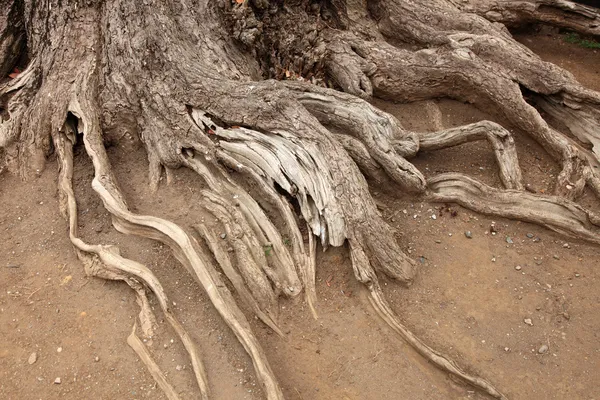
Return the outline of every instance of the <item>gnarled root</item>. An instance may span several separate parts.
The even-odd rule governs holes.
[[[499,22],[511,27],[519,27],[532,23],[541,23],[567,29],[588,35],[600,35],[600,14],[597,9],[568,0],[527,0],[483,1],[477,0],[464,2],[455,2],[456,6],[463,11],[476,13],[493,22]]]
[[[482,121],[476,123],[437,132],[425,133],[419,133],[419,140],[420,150],[425,151],[437,150],[458,145],[477,140],[486,139],[489,141],[495,154],[499,169],[500,178],[506,189],[523,189],[521,168],[520,170],[515,143],[511,133],[498,124],[488,121]]]
[[[449,174],[442,174],[430,179],[428,197],[431,201],[440,202],[453,202],[477,212],[531,222],[568,236],[586,240],[600,245],[600,217],[594,213],[565,198],[554,196],[538,195],[521,191],[495,189],[462,174],[451,173]]]
[[[228,115],[232,111],[221,107],[211,110],[211,115],[217,115],[221,118],[228,116],[226,123],[233,126],[229,128],[218,126],[199,110],[192,113],[199,126],[208,126],[218,139],[219,149],[235,161],[236,169],[240,171],[251,170],[271,185],[276,182],[284,191],[297,198],[303,216],[314,234],[320,237],[323,245],[341,246],[346,239],[352,239],[364,245],[377,268],[399,281],[409,283],[414,275],[414,263],[402,253],[395,242],[392,229],[381,219],[368,192],[366,182],[346,152],[337,145],[333,135],[296,102],[289,100],[289,92],[271,83],[264,83],[259,88],[243,86],[236,89],[247,92],[246,96],[268,96],[269,104],[260,98],[255,102],[266,117],[253,122],[263,132],[234,125],[241,122]],[[269,107],[277,97],[278,108],[270,120],[264,106]],[[288,126],[297,126],[297,132],[288,131]]]

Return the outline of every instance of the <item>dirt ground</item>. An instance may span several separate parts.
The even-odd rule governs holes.
[[[429,204],[375,187],[371,188],[385,218],[398,229],[398,242],[420,265],[420,274],[409,290],[385,280],[385,293],[402,320],[427,343],[452,357],[469,370],[488,378],[512,399],[600,399],[600,291],[600,248],[560,236],[535,225],[475,214],[454,205]],[[39,178],[26,183],[4,173],[0,182],[0,399],[164,399],[164,395],[126,341],[139,310],[132,291],[124,284],[86,277],[68,239],[66,223],[58,212],[56,163],[51,161]],[[280,338],[254,319],[250,320],[288,399],[476,399],[482,397],[433,367],[393,333],[371,309],[363,288],[354,280],[346,248],[318,253],[318,320],[314,320],[302,300],[282,301],[280,323],[287,337]],[[90,187],[93,166],[80,148],[75,159],[75,188],[78,195],[81,236],[90,243],[117,244],[124,255],[148,265],[162,281],[175,312],[199,346],[207,368],[214,399],[262,399],[248,357],[188,272],[157,242],[119,234],[111,226],[110,219]],[[193,219],[212,223],[198,205],[199,178],[186,170],[175,171],[172,183],[162,185],[155,196],[148,191],[146,155],[137,142],[108,150],[130,206],[137,212],[158,215],[186,225]],[[472,143],[420,156],[412,161],[429,176],[448,171],[462,171],[493,185],[499,185],[493,154],[487,143]],[[585,85],[600,91],[600,53],[565,42],[559,35],[527,34],[517,38],[544,58],[572,71]],[[440,123],[446,128],[494,117],[469,105],[446,99],[436,101],[442,116],[436,123],[430,103],[402,105],[375,101],[379,107],[397,116],[407,128],[428,132]],[[183,399],[195,398],[192,368],[174,332],[159,318],[161,329],[147,345]],[[558,169],[540,147],[521,133],[515,132],[526,182],[536,191],[549,191]],[[600,211],[599,202],[590,196],[583,198],[582,205]],[[37,359],[30,365],[30,354],[36,353]],[[463,232],[472,231],[471,240]]]

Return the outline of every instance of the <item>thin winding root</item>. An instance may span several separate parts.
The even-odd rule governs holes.
[[[77,250],[77,254],[84,264],[88,275],[114,280],[123,280],[136,291],[137,300],[141,307],[140,320],[144,334],[150,337],[156,323],[148,301],[144,287],[141,282],[151,289],[158,301],[165,317],[180,338],[190,358],[197,383],[203,400],[208,399],[209,395],[206,373],[195,344],[185,329],[175,317],[170,309],[168,299],[161,284],[156,277],[148,268],[141,264],[121,256],[117,247],[113,246],[91,245],[85,243],[77,236],[77,206],[72,186],[73,170],[73,142],[67,138],[67,134],[57,133],[54,139],[60,164],[59,184],[61,200],[61,209],[69,221],[70,238]],[[146,357],[139,356],[151,371],[158,368],[152,361],[153,368],[147,361]],[[74,127],[67,124],[65,128],[72,135]],[[153,376],[158,380],[154,372]],[[144,346],[143,350],[147,352]]]
[[[510,132],[501,126],[493,122],[487,121],[482,121],[476,123],[437,132],[425,133],[419,133],[420,142],[420,149],[423,151],[430,151],[454,146],[477,140],[486,139],[490,142],[496,157],[500,172],[500,178],[505,188],[523,190],[522,175],[519,165],[515,142]]]
[[[493,188],[464,175],[456,173],[440,174],[429,181],[428,199],[435,202],[454,202],[474,211],[484,214],[492,215],[534,223],[570,237],[586,240],[596,244],[600,244],[600,217],[592,212],[571,201],[561,197],[540,195],[514,190],[501,190]]]
[[[274,374],[260,345],[254,335],[245,317],[215,270],[198,248],[187,233],[177,225],[169,221],[159,218],[134,214],[130,212],[124,202],[110,172],[110,166],[102,143],[99,137],[92,132],[86,132],[84,127],[84,142],[87,153],[92,159],[95,169],[95,176],[92,182],[92,187],[98,194],[102,200],[106,209],[114,216],[113,222],[116,228],[124,233],[138,235],[157,240],[171,247],[175,255],[196,277],[206,292],[216,309],[230,327],[252,359],[257,377],[262,384],[268,399],[276,400],[283,399],[283,395]]]
[[[179,400],[179,397],[175,390],[167,381],[164,375],[156,363],[155,363],[146,347],[136,334],[136,324],[134,324],[132,331],[127,340],[128,345],[132,348],[147,367],[149,371],[169,400]]]
[[[366,285],[370,293],[369,301],[380,316],[385,322],[420,354],[439,368],[449,373],[479,390],[495,398],[505,400],[507,397],[497,390],[491,383],[484,379],[467,373],[454,361],[430,347],[424,343],[401,323],[399,318],[392,309],[387,301],[379,284],[378,279],[367,258],[363,250],[359,247],[354,246],[350,241],[350,253],[353,267],[356,278]]]

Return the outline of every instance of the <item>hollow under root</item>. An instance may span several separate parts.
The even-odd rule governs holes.
[[[490,143],[494,152],[499,169],[500,178],[505,188],[523,190],[522,175],[519,165],[516,147],[514,139],[508,130],[497,124],[489,121],[482,121],[476,123],[431,133],[419,133],[419,140],[420,150],[427,151],[435,150],[455,146],[476,140],[487,139]]]

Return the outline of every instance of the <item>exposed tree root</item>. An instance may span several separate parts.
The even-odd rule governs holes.
[[[429,180],[429,197],[432,201],[443,202],[453,202],[480,213],[521,220],[534,223],[570,237],[583,239],[600,245],[600,216],[583,208],[575,203],[562,197],[531,194],[523,191],[495,189],[462,174],[441,174]]]
[[[506,0],[502,1],[490,0],[478,0],[465,2],[456,1],[455,3],[459,9],[480,15],[491,21],[503,23],[508,26],[520,27],[529,23],[542,23],[579,32],[588,35],[600,35],[600,14],[597,9],[565,0]]]
[[[179,400],[179,397],[173,387],[169,384],[164,375],[158,366],[153,360],[150,353],[144,344],[135,333],[137,324],[134,324],[132,331],[127,340],[127,342],[140,358],[146,366],[153,377],[167,397],[168,400]]]
[[[341,0],[282,2],[269,1],[215,2],[181,0],[175,4],[156,0],[141,5],[133,0],[106,1],[102,4],[26,3],[11,1],[0,12],[0,75],[10,71],[26,44],[31,54],[26,70],[1,84],[0,167],[25,174],[43,168],[45,156],[55,149],[59,158],[61,206],[69,221],[69,236],[90,275],[124,281],[135,290],[141,308],[140,323],[143,333],[151,337],[155,323],[145,290],[150,289],[189,353],[202,399],[209,395],[205,372],[194,343],[173,314],[161,284],[147,267],[121,256],[117,247],[87,244],[77,234],[77,207],[72,185],[73,146],[79,133],[95,168],[92,184],[119,231],[157,240],[170,246],[175,256],[199,282],[218,311],[248,353],[268,399],[283,399],[282,391],[250,326],[205,250],[209,250],[243,302],[264,323],[282,336],[277,320],[279,296],[297,297],[304,290],[307,303],[316,318],[316,236],[324,248],[349,244],[354,274],[369,290],[371,304],[392,329],[435,365],[495,398],[506,398],[487,381],[467,373],[405,328],[383,296],[375,270],[409,285],[417,269],[395,240],[395,231],[383,220],[369,192],[363,173],[377,183],[424,196],[432,201],[455,202],[478,212],[530,221],[566,235],[600,244],[600,217],[572,202],[590,185],[600,197],[600,95],[581,86],[572,75],[538,57],[515,41],[505,27],[488,20],[519,23],[535,20],[597,35],[597,11],[562,0],[476,2],[433,0],[346,2]],[[173,169],[187,166],[206,183],[200,204],[219,221],[226,236],[219,238],[207,223],[190,222],[207,246],[199,244],[187,229],[162,218],[136,214],[128,208],[111,170],[103,142],[118,143],[124,137],[139,138],[148,152],[150,186],[157,191],[163,170],[170,183]],[[515,128],[535,138],[562,166],[553,197],[525,193],[514,140],[509,130],[487,121],[444,130],[439,117],[433,119],[439,131],[419,134],[405,130],[395,118],[364,101],[374,96],[405,102],[450,97],[493,110]],[[457,173],[427,179],[408,159],[418,154],[481,139],[490,141],[505,190],[495,189]],[[178,398],[134,332],[128,340],[170,399]],[[324,73],[346,94],[301,82],[259,81],[261,70],[266,75],[321,83]],[[570,132],[553,130],[526,98],[551,117],[561,120]],[[289,203],[289,195],[297,201],[300,217]],[[232,41],[227,28],[248,48]],[[16,17],[11,28],[3,19]]]
[[[158,240],[170,246],[178,260],[190,269],[203,287],[215,307],[234,332],[250,356],[259,380],[262,384],[268,399],[279,399],[283,398],[280,388],[261,348],[253,334],[244,315],[239,309],[231,295],[210,264],[190,238],[180,227],[166,220],[149,216],[141,216],[131,213],[119,199],[118,189],[106,173],[110,166],[101,161],[104,157],[102,148],[98,146],[97,139],[85,136],[84,140],[88,153],[94,162],[96,173],[92,186],[101,198],[106,208],[116,219],[114,223],[118,230],[128,234],[134,234]]]
[[[383,320],[397,333],[417,351],[423,356],[441,369],[495,398],[502,399],[507,398],[501,393],[490,383],[486,380],[476,376],[469,374],[457,365],[457,363],[433,349],[424,343],[401,323],[399,318],[390,306],[384,296],[375,272],[371,267],[367,257],[361,249],[353,247],[350,242],[350,253],[353,267],[356,278],[361,282],[366,285],[370,292],[369,299],[372,305]]]
[[[519,166],[516,148],[514,140],[510,132],[499,125],[489,121],[482,121],[476,123],[437,132],[419,134],[419,141],[420,149],[424,151],[436,150],[454,146],[477,140],[486,139],[489,141],[495,154],[499,169],[501,180],[506,189],[523,189],[521,170]]]
[[[59,183],[61,199],[61,209],[69,221],[69,228],[71,241],[78,250],[78,255],[86,267],[87,275],[113,280],[123,280],[136,291],[141,309],[140,314],[140,320],[144,334],[151,337],[154,329],[154,316],[148,303],[143,283],[155,294],[165,317],[178,335],[190,357],[194,373],[203,399],[208,399],[208,385],[205,371],[196,347],[189,335],[170,310],[168,299],[160,283],[153,273],[145,266],[123,257],[119,254],[119,249],[113,246],[91,245],[85,243],[77,236],[77,205],[72,186],[73,162],[72,142],[66,135],[74,137],[72,127],[67,124],[65,128],[66,132],[55,134],[55,141],[60,163],[60,170]],[[157,380],[156,372],[151,371],[157,369],[156,365],[147,361],[147,357],[139,355]],[[128,342],[139,340],[135,334],[135,325],[134,330]],[[140,350],[134,347],[135,343],[131,346],[140,354]]]

